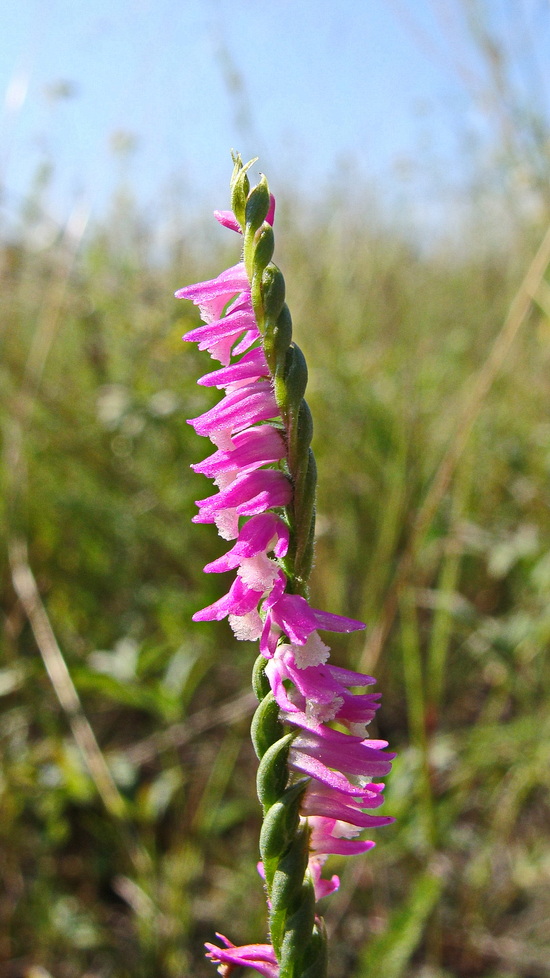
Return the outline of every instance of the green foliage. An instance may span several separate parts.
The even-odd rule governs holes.
[[[255,868],[260,823],[249,729],[254,699],[242,701],[257,651],[250,643],[234,643],[226,624],[194,625],[191,613],[224,593],[226,582],[200,569],[224,549],[212,528],[191,525],[195,500],[211,490],[188,466],[208,451],[185,421],[205,410],[212,395],[194,383],[207,364],[180,336],[195,320],[193,311],[171,299],[175,287],[219,272],[228,263],[219,246],[201,266],[190,239],[162,264],[152,256],[146,228],[115,223],[86,237],[76,256],[68,238],[38,253],[25,242],[3,244],[0,379],[3,444],[2,539],[27,542],[30,567],[80,701],[124,804],[117,815],[109,814],[73,734],[75,718],[61,706],[14,583],[6,547],[1,556],[2,609],[0,838],[3,885],[0,897],[0,955],[9,975],[104,978],[208,976],[213,968],[202,959],[202,943],[220,929],[238,943],[264,939],[266,906]],[[398,752],[384,811],[397,817],[397,825],[377,831],[378,848],[361,860],[332,859],[344,884],[323,910],[331,932],[331,978],[370,978],[375,975],[504,978],[548,974],[549,852],[548,833],[550,528],[548,485],[550,470],[550,325],[535,304],[508,360],[484,399],[472,435],[403,572],[415,520],[456,432],[459,412],[486,357],[536,245],[526,233],[512,255],[423,255],[392,232],[381,232],[332,204],[307,228],[293,206],[292,229],[285,231],[284,203],[276,259],[284,270],[297,339],[306,354],[319,476],[318,525],[312,604],[368,621],[367,637],[335,638],[335,662],[374,671],[384,696],[378,730]],[[387,616],[398,568],[402,576],[393,616]],[[382,649],[374,641],[381,621],[390,621]]]
[[[404,972],[421,939],[428,920],[440,896],[442,888],[441,878],[429,871],[424,874],[418,875],[414,881],[410,895],[403,904],[391,915],[389,925],[383,934],[374,938],[367,946],[360,962],[359,973],[368,974],[381,972],[389,978],[399,978]]]

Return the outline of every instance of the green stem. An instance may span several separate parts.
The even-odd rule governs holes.
[[[286,472],[293,486],[292,501],[283,515],[290,529],[290,547],[284,563],[288,591],[305,595],[312,562],[315,512],[316,466],[310,447],[312,433],[311,416],[304,397],[307,380],[307,367],[302,353],[292,341],[292,324],[289,311],[284,301],[285,288],[282,273],[271,261],[274,247],[273,229],[265,220],[269,206],[269,190],[264,177],[255,188],[249,189],[248,178],[240,157],[234,157],[235,167],[232,180],[232,209],[243,230],[243,258],[251,289],[252,304],[256,321],[263,338],[263,347],[271,374],[276,402],[283,422],[287,447]],[[308,870],[310,832],[306,821],[300,817],[301,800],[309,779],[293,780],[288,767],[288,755],[295,732],[288,733],[279,719],[279,710],[265,673],[266,660],[260,655],[254,667],[253,684],[260,703],[253,718],[251,734],[259,762],[257,785],[264,816],[260,839],[260,847],[270,908],[269,916],[271,940],[279,965],[279,978],[326,978],[326,937],[322,923],[316,918],[314,886]]]
[[[419,787],[422,800],[422,813],[424,821],[425,838],[428,850],[433,851],[437,844],[437,827],[435,817],[431,782],[429,758],[429,745],[426,727],[426,713],[419,630],[413,591],[409,589],[402,593],[400,604],[404,675],[409,726],[411,742],[418,750],[421,762]]]
[[[452,630],[452,617],[450,603],[457,588],[462,554],[455,540],[455,531],[462,514],[466,510],[472,484],[473,468],[473,452],[465,457],[457,473],[452,501],[448,537],[437,587],[437,593],[440,601],[434,615],[427,661],[427,685],[430,710],[436,718],[439,713],[445,685],[445,669]]]

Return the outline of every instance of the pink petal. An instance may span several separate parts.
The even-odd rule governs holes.
[[[332,665],[326,666],[336,680],[346,686],[366,686],[376,684],[376,679],[370,676]]]
[[[395,755],[382,754],[378,746],[387,742],[367,741],[322,725],[313,730],[306,729],[311,723],[308,717],[294,713],[288,717],[288,722],[300,725],[301,731],[292,743],[292,749],[307,754],[340,771],[359,777],[370,777],[374,775],[386,775],[391,769],[391,761]]]
[[[375,842],[368,840],[364,841],[360,840],[354,840],[331,838],[318,845],[312,845],[312,851],[330,854],[335,854],[351,856],[352,855],[358,855],[370,850],[375,847]]]
[[[314,792],[306,790],[301,807],[302,814],[312,816],[322,816],[349,823],[361,828],[369,828],[378,827],[393,823],[394,819],[388,816],[376,816],[363,812],[360,808],[347,804],[342,804],[337,792],[332,793],[328,792],[318,795]],[[335,797],[331,797],[333,793]]]
[[[214,432],[225,429],[236,432],[254,423],[276,417],[279,412],[272,389],[270,381],[260,381],[238,389],[226,395],[219,403],[199,417],[188,421],[195,429],[199,435],[209,436]]]
[[[249,283],[244,264],[241,262],[221,273],[217,278],[191,285],[179,290],[175,294],[176,298],[184,298],[190,300],[199,307],[202,317],[208,322],[219,317],[224,308],[233,296],[249,288]]]
[[[200,509],[199,515],[193,518],[193,522],[204,523],[213,522],[216,513],[225,508],[235,508],[238,515],[255,515],[268,509],[287,505],[292,497],[292,487],[288,478],[281,471],[269,469],[257,469],[250,471],[246,471],[237,477],[227,488],[220,492],[197,502]]]
[[[334,632],[343,632],[347,633],[352,631],[364,629],[367,626],[363,622],[332,613],[321,611],[316,609],[312,609],[316,619],[318,628]]]
[[[344,775],[332,770],[320,761],[301,752],[293,749],[292,744],[289,754],[289,763],[292,768],[315,779],[328,787],[332,787],[343,793],[354,795],[357,791],[357,785],[351,783]]]
[[[221,318],[193,329],[184,334],[183,339],[188,342],[197,342],[201,350],[208,349],[210,344],[228,336],[236,336],[246,330],[257,328],[250,308],[246,304],[243,308],[238,308]]]
[[[317,627],[317,621],[313,611],[306,600],[302,596],[293,594],[283,594],[279,600],[271,607],[270,614],[272,620],[289,638],[293,642],[304,645],[309,636]]]
[[[253,969],[266,978],[278,978],[279,970],[275,953],[271,945],[265,944],[255,944],[237,947],[221,934],[215,935],[224,942],[226,948],[220,948],[210,943],[206,943],[207,955],[214,963],[226,963],[235,967],[239,966]]]
[[[364,623],[352,619],[311,608],[307,601],[301,595],[285,594],[276,604],[272,606],[270,611],[271,619],[293,643],[304,645],[311,633],[319,628],[331,631],[346,632],[364,628]]]
[[[184,340],[197,342],[200,350],[207,350],[213,358],[218,359],[225,367],[230,364],[232,346],[236,355],[241,353],[259,339],[260,335],[252,310],[250,290],[243,292],[225,311],[223,318],[219,318],[227,305],[220,298],[216,307],[212,306],[212,315],[205,309],[203,316],[207,324],[193,329],[184,335]]]
[[[205,572],[221,572],[237,568],[242,560],[273,550],[276,556],[284,556],[288,546],[289,532],[288,528],[279,517],[272,513],[267,513],[254,516],[241,528],[237,542],[230,551],[223,556],[205,566]]]
[[[238,362],[205,375],[198,381],[199,385],[223,388],[238,382],[269,377],[270,373],[262,348],[258,346],[243,356]]]
[[[219,450],[201,462],[191,466],[194,471],[213,478],[219,474],[232,469],[241,470],[251,467],[275,462],[284,458],[287,450],[285,442],[280,432],[270,424],[264,424],[256,427],[250,427],[236,433],[231,440],[231,448],[224,450]]]
[[[251,330],[246,332],[242,338],[234,347],[232,352],[234,356],[237,356],[244,352],[259,338],[260,334],[256,324]]]
[[[378,808],[384,803],[384,783],[369,783],[363,788],[355,787],[355,792],[353,797],[338,790],[312,781],[308,787],[305,795],[316,804],[319,799],[329,799],[337,803],[359,809],[373,809]]]
[[[268,224],[273,225],[274,221],[276,203],[274,195],[270,193],[270,203],[267,215],[266,216],[266,221]]]
[[[242,234],[242,230],[232,211],[224,210],[214,210],[214,216],[223,226]],[[266,216],[266,222],[273,226],[275,210],[275,199],[272,193],[270,196],[270,202],[268,212]]]
[[[330,880],[322,878],[321,874],[323,866],[324,858],[316,854],[312,854],[309,859],[308,866],[313,882],[316,902],[324,897],[329,895],[338,890],[340,885],[340,880],[337,875],[333,875]]]
[[[230,614],[237,615],[244,615],[256,608],[263,592],[250,589],[245,586],[241,579],[237,577],[226,595],[211,605],[195,613],[192,617],[193,621],[221,620]]]
[[[242,234],[241,228],[232,211],[224,210],[214,210],[214,216],[223,226]]]

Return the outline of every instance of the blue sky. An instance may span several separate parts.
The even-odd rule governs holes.
[[[394,202],[415,194],[418,200],[460,184],[469,170],[467,146],[482,138],[488,124],[482,105],[483,71],[471,46],[459,0],[270,0],[31,0],[4,5],[0,20],[2,39],[0,90],[6,93],[0,152],[0,172],[7,209],[17,209],[41,161],[54,164],[49,206],[61,221],[80,196],[100,215],[122,177],[128,178],[139,201],[150,213],[166,204],[168,187],[177,187],[189,207],[225,206],[232,146],[246,158],[257,155],[275,190],[290,181],[315,196],[328,183],[356,174]],[[547,74],[548,10],[547,0],[483,0],[482,7],[508,31],[527,31],[542,55],[537,69]],[[123,158],[113,147],[134,144],[134,150]]]

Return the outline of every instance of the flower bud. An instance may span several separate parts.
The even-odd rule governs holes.
[[[286,789],[271,806],[265,815],[260,837],[260,851],[266,873],[266,879],[271,885],[273,872],[270,873],[269,861],[283,854],[290,844],[296,833],[299,823],[299,815],[301,800],[308,781],[304,779]]]
[[[262,273],[273,257],[274,249],[274,233],[271,226],[265,223],[255,232],[254,239],[253,268],[253,274],[254,278],[261,280]]]
[[[289,309],[285,302],[274,324],[268,320],[265,325],[266,329],[264,339],[264,350],[272,375],[276,375],[283,370],[286,357],[286,352],[292,339],[292,321]]]
[[[271,263],[268,264],[263,273],[261,283],[261,290],[263,301],[265,321],[275,323],[279,316],[284,305],[285,295],[285,283],[283,275],[277,266]]]
[[[260,759],[264,756],[269,748],[274,742],[278,742],[285,732],[279,720],[279,707],[274,697],[273,693],[270,689],[261,701],[254,714],[251,726],[251,736],[256,755]],[[267,661],[262,657],[264,663]]]
[[[302,885],[299,904],[297,910],[285,919],[285,931],[279,958],[281,975],[294,973],[300,975],[304,973],[302,967],[296,968],[297,961],[303,964],[307,947],[311,939],[315,918],[315,899],[314,890],[311,880],[306,878]],[[323,978],[319,973],[318,978]]]
[[[264,754],[260,763],[257,774],[257,792],[264,809],[269,809],[281,795],[287,784],[289,774],[287,765],[288,751],[295,734],[291,733],[281,738],[273,744],[269,748]]]
[[[279,371],[275,377],[275,394],[276,400],[282,411],[291,419],[297,419],[301,402],[304,396],[307,384],[308,376],[307,366],[305,358],[299,347],[293,343],[287,349],[282,376]]]
[[[232,210],[241,228],[244,228],[246,217],[246,204],[249,192],[250,186],[247,174],[247,170],[257,161],[257,157],[249,161],[247,164],[243,165],[240,154],[233,154],[234,167],[230,183],[231,201]]]
[[[259,183],[249,192],[245,207],[245,223],[246,233],[254,233],[259,229],[266,219],[270,205],[270,194],[265,176],[262,174]]]

